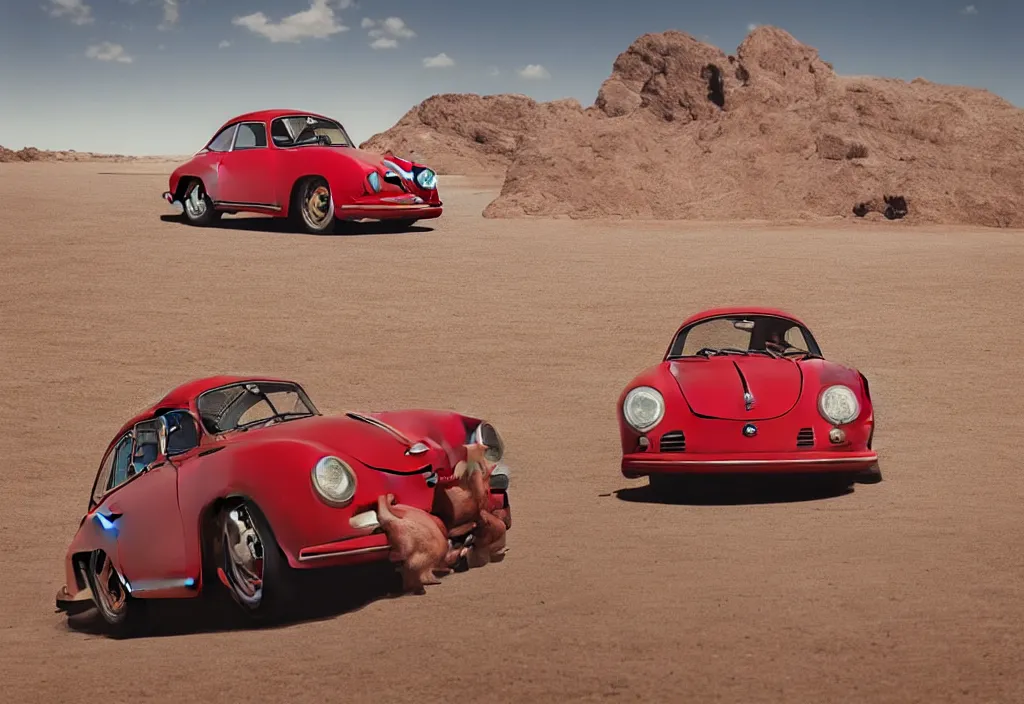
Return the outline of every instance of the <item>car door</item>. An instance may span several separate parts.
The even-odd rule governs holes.
[[[101,522],[116,535],[117,561],[123,577],[129,582],[132,593],[156,592],[187,587],[193,582],[195,575],[188,574],[183,528],[178,503],[177,470],[163,455],[152,450],[158,421],[143,421],[117,445],[108,491],[93,512],[102,516]]]
[[[224,155],[220,162],[218,179],[220,184],[217,200],[226,205],[232,204],[278,210],[281,205],[275,187],[277,181],[274,166],[276,151],[268,145],[266,124],[262,122],[242,122],[238,126],[231,151]]]

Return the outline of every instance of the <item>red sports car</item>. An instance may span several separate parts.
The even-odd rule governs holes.
[[[222,213],[253,212],[291,220],[304,231],[316,234],[332,233],[336,221],[382,220],[404,228],[416,221],[440,217],[442,210],[435,172],[428,167],[395,156],[374,154],[357,149],[340,122],[314,113],[291,110],[268,110],[240,115],[225,123],[202,150],[170,175],[168,191],[162,195],[168,203],[180,206],[187,222],[206,226],[218,220]]]
[[[114,632],[136,632],[145,621],[147,600],[189,598],[224,587],[245,612],[256,618],[281,616],[295,597],[293,571],[389,559],[389,544],[377,521],[377,497],[390,493],[400,502],[431,512],[436,494],[456,481],[452,470],[473,443],[485,444],[489,461],[499,463],[505,445],[491,424],[450,411],[411,410],[323,417],[299,384],[284,380],[224,376],[191,381],[169,392],[163,399],[125,423],[109,443],[95,478],[87,510],[65,557],[66,585],[57,593],[57,608],[72,614],[94,606]],[[500,464],[490,478],[491,508],[510,524],[507,467]]]
[[[675,334],[662,362],[635,377],[620,396],[618,413],[622,448],[621,473],[629,479],[647,475],[652,487],[671,486],[679,476],[699,474],[823,474],[847,484],[881,482],[877,453],[872,448],[874,419],[868,381],[861,372],[824,359],[815,338],[800,320],[779,310],[763,308],[724,308],[705,311],[686,320]]]

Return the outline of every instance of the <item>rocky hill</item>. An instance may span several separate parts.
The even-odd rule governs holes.
[[[915,80],[841,76],[811,48],[777,27],[759,27],[750,33],[732,56],[677,30],[642,36],[618,56],[593,105],[585,109],[575,101],[536,102],[522,96],[443,95],[427,99],[387,132],[375,136],[363,146],[377,150],[390,149],[436,166],[442,173],[506,172],[501,195],[484,210],[487,217],[560,216],[575,218],[675,218],[705,220],[803,220],[832,217],[884,217],[912,222],[1024,227],[1024,111],[987,91]]]

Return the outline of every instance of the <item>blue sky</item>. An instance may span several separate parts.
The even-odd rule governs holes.
[[[0,145],[141,154],[188,154],[197,150],[224,120],[243,111],[271,107],[306,109],[338,117],[358,142],[389,127],[418,101],[439,92],[523,93],[542,101],[569,96],[591,105],[616,56],[640,34],[678,28],[732,52],[753,24],[776,24],[817,49],[840,73],[887,75],[985,87],[1024,107],[1024,3],[1008,0],[968,3],[943,0],[863,0],[859,3],[812,0],[681,2],[677,0],[631,0],[627,3],[574,0],[521,0],[501,3],[475,0],[0,0]]]

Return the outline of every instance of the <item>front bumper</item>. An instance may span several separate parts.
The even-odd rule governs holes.
[[[55,600],[56,609],[60,612],[64,612],[70,615],[75,615],[91,609],[94,605],[92,592],[88,586],[80,590],[75,595],[70,595],[65,584],[57,593]]]
[[[877,467],[878,457],[876,452],[869,450],[857,451],[815,451],[795,453],[747,453],[713,454],[653,453],[635,453],[622,456],[621,471],[627,479],[656,474],[760,474],[861,473]]]
[[[375,220],[419,220],[434,219],[440,217],[442,213],[442,207],[440,203],[432,204],[427,203],[417,204],[385,204],[355,203],[341,205],[336,208],[336,217],[341,220],[362,220],[366,219]]]

